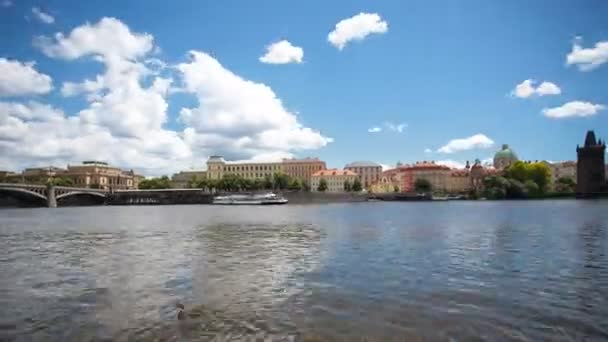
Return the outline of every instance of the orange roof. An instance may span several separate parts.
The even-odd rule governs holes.
[[[353,172],[349,170],[329,169],[325,169],[327,170],[322,170],[315,172],[312,176],[341,176],[357,176],[357,173]]]

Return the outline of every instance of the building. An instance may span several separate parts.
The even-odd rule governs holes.
[[[110,190],[122,190],[137,189],[140,181],[144,177],[135,174],[133,170],[123,170],[119,168],[111,166],[107,162],[93,161],[85,161],[79,165],[68,165],[67,169],[60,175],[69,178],[73,181],[74,185],[78,187],[95,188]]]
[[[26,168],[20,175],[13,175],[17,178],[20,178],[22,182],[37,183],[46,183],[50,181],[54,178],[60,176],[64,174],[66,170],[58,167],[50,166],[45,167]]]
[[[238,175],[247,179],[262,179],[266,177],[271,177],[276,173],[284,173],[291,177],[299,178],[310,182],[311,177],[314,173],[325,169],[325,163],[317,158],[291,159],[284,159],[280,162],[230,162],[226,161],[220,156],[211,156],[207,162],[207,177],[210,179],[220,179],[225,175]]]
[[[577,196],[581,196],[585,197],[600,193],[605,189],[606,180],[605,171],[605,143],[600,140],[596,140],[594,131],[590,130],[586,135],[584,146],[582,147],[577,146],[577,181],[576,190]]]
[[[470,174],[470,168],[466,167],[465,169],[455,169],[451,171],[447,179],[446,186],[446,192],[454,194],[459,193],[465,193],[471,190],[472,186],[472,182]]]
[[[182,189],[191,187],[191,182],[194,181],[205,179],[207,178],[207,172],[204,170],[189,170],[187,171],[181,171],[178,173],[172,175],[171,180],[171,187],[173,188]]]
[[[321,179],[325,180],[327,184],[327,190],[324,192],[330,192],[335,193],[340,192],[344,192],[344,183],[348,181],[352,184],[358,177],[357,174],[349,170],[328,169],[319,171],[313,174],[311,178],[311,191],[317,192]]]
[[[518,160],[516,153],[506,144],[502,144],[502,149],[495,154],[493,161],[493,165],[495,169],[499,170],[503,170],[508,167],[514,163]]]
[[[410,165],[406,165],[399,168],[399,169],[402,174],[402,186],[400,187],[403,192],[415,192],[415,182],[419,179],[425,179],[429,181],[431,185],[432,191],[445,192],[448,188],[448,178],[452,170],[448,166],[437,164],[432,161],[423,161]]]
[[[384,193],[388,193],[401,192],[402,181],[401,179],[402,173],[400,173],[398,168],[383,171],[379,180],[371,184],[369,188],[370,192],[379,194]]]
[[[577,163],[574,161],[565,161],[563,162],[549,163],[549,167],[551,171],[551,182],[550,187],[552,190],[556,190],[555,185],[556,187],[557,181],[561,178],[569,178],[576,182],[577,176]]]
[[[322,161],[317,158],[305,158],[301,159],[283,159],[282,163],[283,165],[283,172],[289,176],[295,178],[299,179],[304,180],[310,184],[312,175],[317,172],[326,169],[326,163]]]
[[[358,161],[347,164],[344,168],[345,170],[349,170],[359,175],[363,188],[370,189],[370,186],[375,183],[381,178],[382,172],[382,166],[374,162],[366,161]]]

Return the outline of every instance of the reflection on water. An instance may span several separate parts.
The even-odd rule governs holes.
[[[412,340],[608,340],[608,202],[562,201],[530,202],[365,203],[271,207],[224,207],[196,206],[118,207],[1,210],[0,228],[0,340],[30,341],[101,340],[210,340],[219,334],[237,340],[247,336],[338,341],[360,340],[361,336],[373,341]],[[185,303],[189,319],[177,322],[175,303]]]

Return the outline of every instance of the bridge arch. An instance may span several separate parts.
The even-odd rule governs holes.
[[[23,188],[10,187],[4,186],[0,186],[0,205],[23,207],[46,207],[48,201],[46,196],[35,191],[30,190]]]
[[[46,201],[47,197],[37,192],[29,190],[24,188],[10,187],[4,187],[0,186],[0,191],[13,192],[17,193],[26,194],[42,199]]]
[[[104,198],[107,196],[103,193],[91,191],[84,191],[80,190],[82,191],[71,191],[61,194],[57,195],[56,198],[58,200],[62,198],[63,198],[76,195],[89,195]]]

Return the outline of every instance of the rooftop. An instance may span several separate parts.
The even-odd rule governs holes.
[[[316,172],[311,176],[318,176],[316,177],[323,176],[357,176],[357,174],[356,173],[349,170],[329,169],[325,169],[327,170],[321,170]]]
[[[383,167],[379,164],[371,161],[355,161],[346,165],[345,168],[360,167]]]

